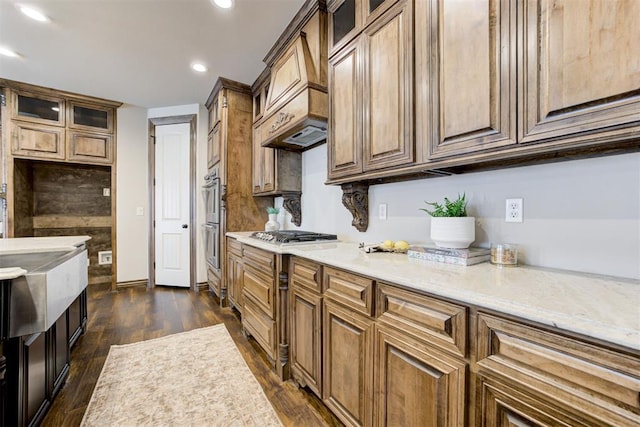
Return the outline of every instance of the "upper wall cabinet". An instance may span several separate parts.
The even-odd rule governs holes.
[[[79,102],[70,101],[68,112],[69,116],[68,119],[69,127],[79,129],[90,131],[95,131],[109,133],[113,133],[114,113],[113,108],[107,108]]]
[[[331,56],[347,44],[365,28],[399,0],[334,0],[329,2],[328,8],[331,12],[329,19],[329,44],[330,54]]]
[[[11,118],[18,120],[48,125],[65,126],[65,102],[62,98],[40,94],[35,94],[31,92],[14,90],[11,94],[11,100],[12,104],[11,113]]]
[[[597,145],[634,138],[640,128],[640,70],[635,61],[640,51],[640,4],[636,1],[584,2],[573,0],[529,0],[525,1],[481,0],[470,2],[452,2],[441,0],[431,0],[416,3],[416,139],[421,142],[419,159],[424,163],[453,158],[480,160],[473,154],[483,152],[482,161],[524,155],[530,157],[554,149],[593,149]]]
[[[640,55],[640,2],[634,0],[600,1],[585,2],[574,0],[531,0],[523,3],[523,28],[520,33],[519,48],[523,56],[523,74],[519,82],[521,95],[520,104],[521,109],[519,136],[523,143],[535,142],[550,139],[574,138],[579,135],[580,141],[594,143],[638,136],[640,116],[640,67],[637,62]]]
[[[416,1],[416,36],[415,40],[416,58],[416,140],[426,142],[426,160],[516,144],[516,39],[511,37],[516,21],[516,3],[509,0],[482,0],[467,2],[440,0]]]
[[[330,59],[329,70],[330,82],[329,179],[349,176],[396,166],[414,163],[413,112],[413,55],[412,51],[413,19],[412,1],[401,1],[390,8],[362,32],[359,36]]]
[[[39,89],[16,82],[5,81],[0,83],[10,88],[10,102],[11,120],[9,124],[10,148],[14,157],[96,164],[112,164],[115,156],[115,133],[116,109],[121,103],[71,95],[48,89]]]

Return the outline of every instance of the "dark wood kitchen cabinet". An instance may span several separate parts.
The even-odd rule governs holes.
[[[244,303],[244,311],[242,319],[243,328],[253,336],[273,363],[278,359],[276,308],[277,289],[276,282],[276,257],[273,253],[243,244],[243,255],[242,260],[243,264],[242,275]]]
[[[344,423],[349,426],[424,425],[443,426],[640,426],[640,353],[636,350],[617,347],[509,316],[485,312],[482,308],[441,298],[298,257],[291,257],[290,270],[289,322],[292,378],[299,384],[322,396],[323,402]],[[316,384],[318,353],[322,354],[320,368],[322,383]]]
[[[2,173],[6,180],[6,237],[37,237],[87,235],[92,238],[87,243],[90,259],[89,280],[91,284],[109,282],[116,288],[115,266],[117,262],[115,220],[116,164],[117,110],[121,103],[109,100],[42,87],[0,78],[0,94],[5,96],[6,104],[2,109],[1,143],[3,156]],[[112,251],[112,264],[98,264],[99,251]]]
[[[265,110],[270,86],[270,79],[269,67],[265,69],[252,86],[253,98],[253,115],[254,119],[253,126],[253,150],[252,154],[253,178],[253,195],[258,196],[279,196],[285,193],[300,193],[302,189],[301,179],[302,169],[302,156],[300,152],[291,151],[267,147],[263,147],[262,144],[268,133],[268,129],[263,123],[263,114]]]
[[[636,1],[581,2],[566,0],[495,0],[464,2],[440,0],[373,1],[337,0],[329,1],[329,111],[327,184],[343,185],[343,199],[354,217],[353,226],[364,232],[368,224],[368,186],[375,184],[548,162],[639,151],[640,123],[640,72],[633,62],[640,50],[640,7]]]
[[[526,425],[531,426],[560,425],[583,426],[636,426],[640,424],[640,356],[615,351],[583,341],[574,339],[488,314],[479,313],[477,318],[478,332],[477,357],[477,403],[478,419],[481,425],[496,426]]]
[[[466,410],[468,399],[469,364],[467,360],[467,331],[468,315],[466,307],[398,288],[384,283],[378,283],[376,290],[375,368],[374,383],[374,426],[401,425],[467,426]]]
[[[56,321],[47,331],[8,339],[2,343],[6,362],[5,384],[6,388],[5,398],[2,402],[4,409],[3,425],[16,426],[34,426],[40,424],[66,380],[70,367],[70,350],[84,332],[86,325],[86,289]]]
[[[326,289],[323,304],[323,401],[346,425],[361,426],[371,425],[372,415],[374,361],[373,356],[374,322],[373,316],[374,280],[329,267],[325,267],[323,275],[324,285]]]
[[[348,309],[326,297],[323,304],[323,401],[346,425],[355,426],[371,426],[372,412],[373,356],[373,320],[361,314]]]
[[[618,1],[588,3],[544,0],[526,1],[496,0],[466,3],[432,0],[416,3],[416,139],[428,142],[421,160],[425,162],[450,157],[474,158],[473,153],[490,150],[513,154],[542,152],[546,149],[579,148],[592,149],[599,145],[618,140],[623,141],[638,134],[640,115],[640,73],[628,53],[640,51],[640,7],[636,2]]]
[[[227,285],[229,306],[235,308],[241,315],[243,312],[244,303],[243,288],[243,275],[242,252],[242,244],[235,239],[227,237]]]
[[[254,198],[252,191],[252,175],[250,171],[252,163],[252,100],[250,87],[245,84],[220,77],[216,82],[205,104],[209,112],[209,137],[210,144],[208,152],[209,175],[218,177],[220,192],[215,197],[219,198],[220,207],[218,223],[214,225],[217,232],[212,242],[218,261],[217,265],[208,264],[207,282],[210,291],[217,296],[222,304],[226,301],[229,276],[227,270],[227,246],[226,233],[232,231],[249,231],[262,230],[267,219],[266,207],[274,205],[272,198]]]
[[[301,258],[293,257],[290,262],[290,301],[289,305],[290,331],[290,359],[292,376],[297,383],[308,388],[321,398],[322,394],[322,297],[323,290],[322,266],[316,263]]]
[[[413,163],[415,156],[413,132],[413,52],[412,48],[413,26],[413,0],[399,2],[372,21],[354,41],[329,59],[329,103],[330,107],[329,147],[329,179],[344,177]]]
[[[77,99],[61,92],[39,90],[27,86],[9,83],[10,91],[11,131],[11,152],[14,157],[63,161],[75,163],[112,164],[114,160],[115,128],[116,108],[121,104],[109,101],[87,98]]]
[[[416,140],[428,142],[423,153],[425,161],[455,155],[465,155],[473,152],[516,144],[516,74],[517,68],[516,47],[517,41],[512,32],[516,27],[516,1],[491,0],[487,2],[449,2],[445,0],[429,0],[416,3],[416,25],[415,38],[416,60]]]

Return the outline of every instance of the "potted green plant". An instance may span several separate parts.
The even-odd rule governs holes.
[[[280,229],[280,224],[277,220],[277,216],[279,212],[279,208],[273,207],[268,207],[267,209],[268,217],[269,219],[265,225],[265,231],[276,231]]]
[[[468,248],[475,239],[475,218],[467,216],[466,206],[467,206],[466,194],[464,194],[453,201],[446,197],[443,203],[433,202],[424,202],[433,208],[424,208],[419,209],[432,216],[430,235],[432,240],[438,247],[449,248]]]

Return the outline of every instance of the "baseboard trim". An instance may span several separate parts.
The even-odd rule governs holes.
[[[131,281],[119,282],[116,284],[116,288],[123,288],[136,287],[140,286],[147,287],[148,283],[148,279],[144,279],[140,280],[135,280]]]
[[[88,283],[89,285],[93,285],[103,283],[111,283],[112,281],[112,276],[110,275],[104,275],[106,276],[101,276],[89,277],[88,279]]]

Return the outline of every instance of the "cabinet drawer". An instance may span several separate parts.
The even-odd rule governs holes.
[[[574,413],[574,417],[588,420],[587,425],[640,425],[640,355],[625,354],[507,320],[480,313],[478,317],[478,340],[477,347],[478,373],[481,378],[495,378],[540,400]]]
[[[467,348],[467,311],[466,307],[442,301],[437,299],[394,287],[386,284],[378,284],[376,302],[378,321],[398,329],[411,335],[420,340],[425,340],[459,356],[465,357]]]
[[[262,272],[266,275],[273,275],[275,267],[275,254],[271,252],[265,251],[248,245],[244,245],[242,251],[244,262],[250,264]]]
[[[322,293],[324,290],[322,284],[322,265],[303,259],[294,257],[291,261],[290,270],[291,283],[295,286],[305,288],[313,292]]]
[[[325,295],[330,298],[368,316],[373,316],[374,288],[374,280],[332,268],[324,267],[324,285],[326,289]]]
[[[41,125],[33,123],[26,123],[14,122],[12,134],[12,154],[20,156],[61,160],[65,159],[65,142],[64,138],[65,132],[63,128],[52,126]]]
[[[246,298],[244,305],[244,310],[242,318],[243,327],[248,331],[265,351],[271,360],[276,360],[276,355],[275,326],[275,322],[268,316],[256,305],[250,300]]]
[[[275,282],[272,276],[268,276],[257,270],[251,265],[244,263],[243,270],[243,291],[246,299],[250,299],[273,319],[275,315]]]
[[[207,271],[207,279],[209,287],[209,289],[215,293],[219,298],[220,296],[221,282],[219,277],[212,269],[208,268]]]
[[[235,239],[227,237],[227,250],[228,252],[241,257],[242,255],[242,244],[238,241]]]

